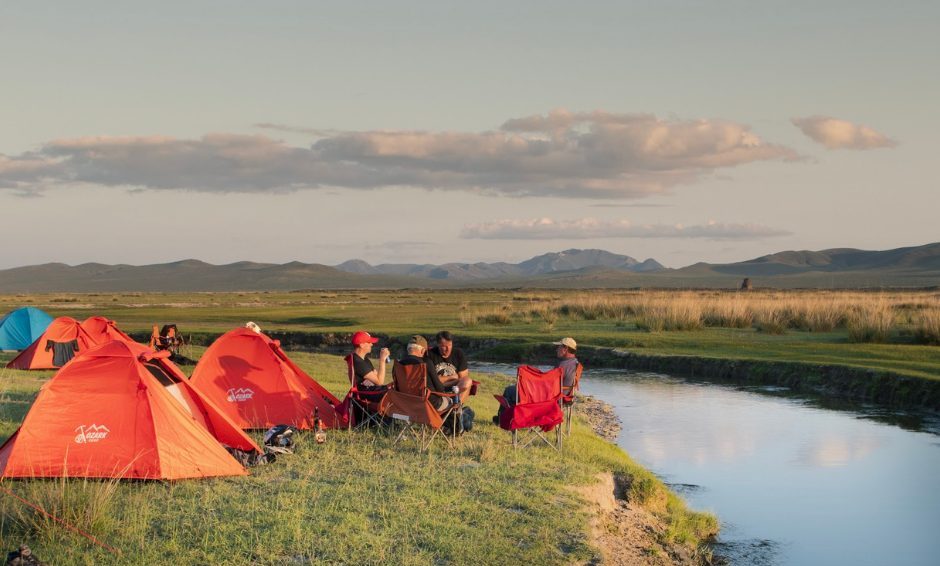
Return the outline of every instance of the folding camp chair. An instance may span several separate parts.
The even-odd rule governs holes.
[[[499,417],[499,426],[505,430],[511,431],[513,447],[527,446],[538,439],[560,451],[562,447],[562,432],[561,428],[564,418],[561,406],[563,370],[558,368],[545,372],[531,366],[523,365],[518,368],[515,405],[511,405],[502,395],[494,395],[502,407]],[[554,444],[543,434],[555,430],[555,442]],[[521,439],[518,431],[528,432],[527,437]]]
[[[462,416],[463,408],[457,393],[441,393],[430,390],[427,385],[427,368],[426,364],[403,365],[396,362],[393,368],[393,388],[388,391],[381,404],[381,413],[401,425],[402,429],[395,439],[395,444],[410,434],[416,439],[421,450],[427,450],[437,437],[443,438],[453,448],[453,440],[456,436],[458,423]],[[452,400],[443,410],[437,410],[430,400],[435,397]],[[449,418],[453,423],[452,435],[445,434],[444,424]]]
[[[569,386],[562,386],[562,407],[564,412],[565,426],[565,436],[570,436],[571,432],[571,424],[576,394],[579,389],[579,384],[583,369],[583,365],[579,363],[576,368],[573,385]]]
[[[370,391],[358,389],[353,362],[353,354],[349,354],[343,358],[347,365],[350,384],[350,389],[342,404],[348,409],[348,430],[364,428],[375,425],[381,429],[385,426],[379,409],[380,403],[386,392],[382,391]]]

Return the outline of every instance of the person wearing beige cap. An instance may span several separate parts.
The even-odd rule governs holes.
[[[579,363],[576,356],[577,344],[573,338],[569,337],[565,337],[559,341],[553,343],[556,347],[556,355],[558,359],[556,367],[562,368],[564,373],[563,382],[563,386],[570,387],[574,384],[577,368]]]
[[[575,380],[577,369],[579,363],[576,356],[577,344],[573,338],[566,337],[552,344],[556,346],[556,352],[557,362],[554,364],[556,368],[562,368],[563,372],[563,386],[568,387],[572,386]],[[513,384],[506,387],[503,393],[503,397],[508,401],[510,405],[514,405],[516,398],[516,385]],[[499,421],[499,413],[504,409],[501,405],[499,411],[493,418],[493,422],[498,425]]]

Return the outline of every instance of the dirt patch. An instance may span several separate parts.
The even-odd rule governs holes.
[[[601,550],[602,558],[599,564],[618,566],[652,565],[657,566],[693,566],[705,562],[694,556],[688,548],[680,545],[664,545],[660,543],[666,530],[666,525],[648,510],[626,500],[631,478],[602,473],[596,476],[597,481],[593,485],[582,487],[577,490],[591,505],[591,534],[592,544]],[[585,419],[596,434],[610,442],[615,442],[621,430],[621,422],[610,405],[596,398],[587,395],[577,397],[575,413]]]
[[[616,566],[694,566],[700,563],[685,546],[673,545],[664,546],[660,542],[667,527],[659,519],[646,509],[626,501],[623,497],[627,490],[629,480],[625,478],[615,478],[611,473],[602,473],[597,475],[597,482],[593,485],[577,488],[578,492],[588,501],[592,511],[591,530],[591,543],[601,550],[602,560],[589,563]]]
[[[574,414],[583,418],[589,423],[595,434],[610,442],[615,443],[621,429],[621,422],[610,405],[591,396],[579,395],[575,400]]]

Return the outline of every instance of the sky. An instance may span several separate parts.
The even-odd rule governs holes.
[[[731,262],[789,249],[887,249],[940,241],[937,156],[940,151],[940,4],[933,2],[804,1],[600,2],[204,2],[61,2],[0,0],[0,237],[0,269],[49,262],[152,264],[192,258],[218,264],[238,261],[336,263],[357,257],[375,264],[513,261],[571,248],[598,248],[679,267],[700,261]]]

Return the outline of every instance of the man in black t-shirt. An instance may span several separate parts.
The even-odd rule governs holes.
[[[427,356],[444,386],[450,388],[455,385],[459,387],[461,402],[465,402],[470,392],[472,381],[469,375],[467,360],[462,349],[454,347],[452,334],[444,329],[435,336],[436,346],[428,351]]]

